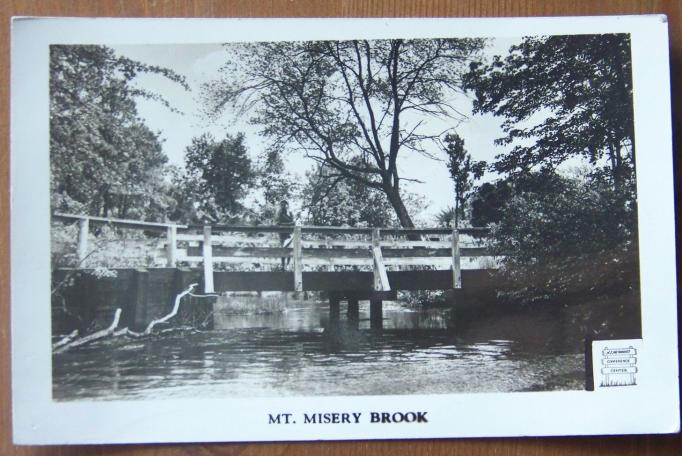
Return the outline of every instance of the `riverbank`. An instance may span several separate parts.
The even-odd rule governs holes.
[[[497,337],[520,341],[528,345],[551,352],[585,352],[585,339],[632,339],[641,337],[641,315],[639,294],[631,292],[613,296],[602,296],[529,303],[498,300],[476,306],[471,303],[458,309],[456,302],[451,324],[457,333],[466,337],[475,334],[482,339]]]

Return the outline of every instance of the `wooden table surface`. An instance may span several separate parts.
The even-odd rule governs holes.
[[[56,16],[191,17],[448,17],[591,15],[640,14],[665,13],[669,18],[672,74],[673,120],[675,135],[679,139],[681,121],[682,7],[682,0],[451,0],[341,0],[337,1],[309,0],[98,0],[0,0],[0,17],[2,22],[0,41],[0,100],[2,107],[0,122],[0,136],[2,143],[0,156],[0,455],[70,455],[93,454],[120,455],[214,455],[310,455],[314,454],[435,455],[465,454],[510,456],[515,455],[682,455],[681,435],[605,437],[486,439],[305,443],[150,445],[52,447],[15,447],[11,441],[11,420],[9,292],[9,35],[9,17],[17,15]],[[680,170],[680,161],[676,160],[677,177]]]

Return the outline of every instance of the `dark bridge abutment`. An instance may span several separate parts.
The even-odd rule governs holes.
[[[53,283],[65,283],[52,295],[52,325],[54,334],[66,334],[77,328],[83,333],[110,325],[116,309],[120,308],[122,312],[119,326],[138,331],[144,330],[151,321],[165,316],[172,310],[176,296],[192,283],[201,283],[201,271],[184,268],[124,268],[111,270],[112,275],[103,277],[96,277],[91,270],[56,269],[53,273]],[[178,314],[168,323],[178,326],[200,326],[204,328],[212,328],[212,315],[215,298],[198,298],[186,296],[181,303]]]

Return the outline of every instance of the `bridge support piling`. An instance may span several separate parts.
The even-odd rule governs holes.
[[[334,324],[338,324],[340,320],[340,299],[335,296],[330,296],[329,301],[329,317],[330,323]]]
[[[383,329],[383,304],[381,299],[370,299],[370,329]]]
[[[349,321],[355,323],[359,322],[359,303],[357,298],[349,298],[348,301],[347,316]]]

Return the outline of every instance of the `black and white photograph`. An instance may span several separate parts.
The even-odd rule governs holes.
[[[49,350],[49,399],[55,405],[91,406],[169,401],[315,398],[318,408],[297,412],[285,408],[262,411],[263,426],[370,423],[427,423],[440,413],[401,408],[353,413],[351,405],[365,397],[466,398],[468,408],[492,394],[541,400],[545,393],[628,394],[653,375],[643,322],[643,267],[642,224],[640,177],[642,160],[661,151],[637,141],[633,38],[629,31],[562,33],[535,32],[491,35],[489,23],[486,33],[442,33],[442,37],[392,30],[385,38],[359,33],[320,39],[230,37],[209,42],[103,40],[53,41],[46,47],[49,120],[46,163],[49,168],[49,313],[42,350]],[[336,413],[328,398],[346,398],[349,413]]]
[[[516,39],[417,39],[269,42],[204,45],[53,45],[50,49],[50,140],[53,288],[52,292],[53,392],[55,400],[154,398],[168,396],[373,395],[388,394],[538,391],[585,388],[585,338],[635,339],[641,337],[630,43],[628,34],[523,36]]]

